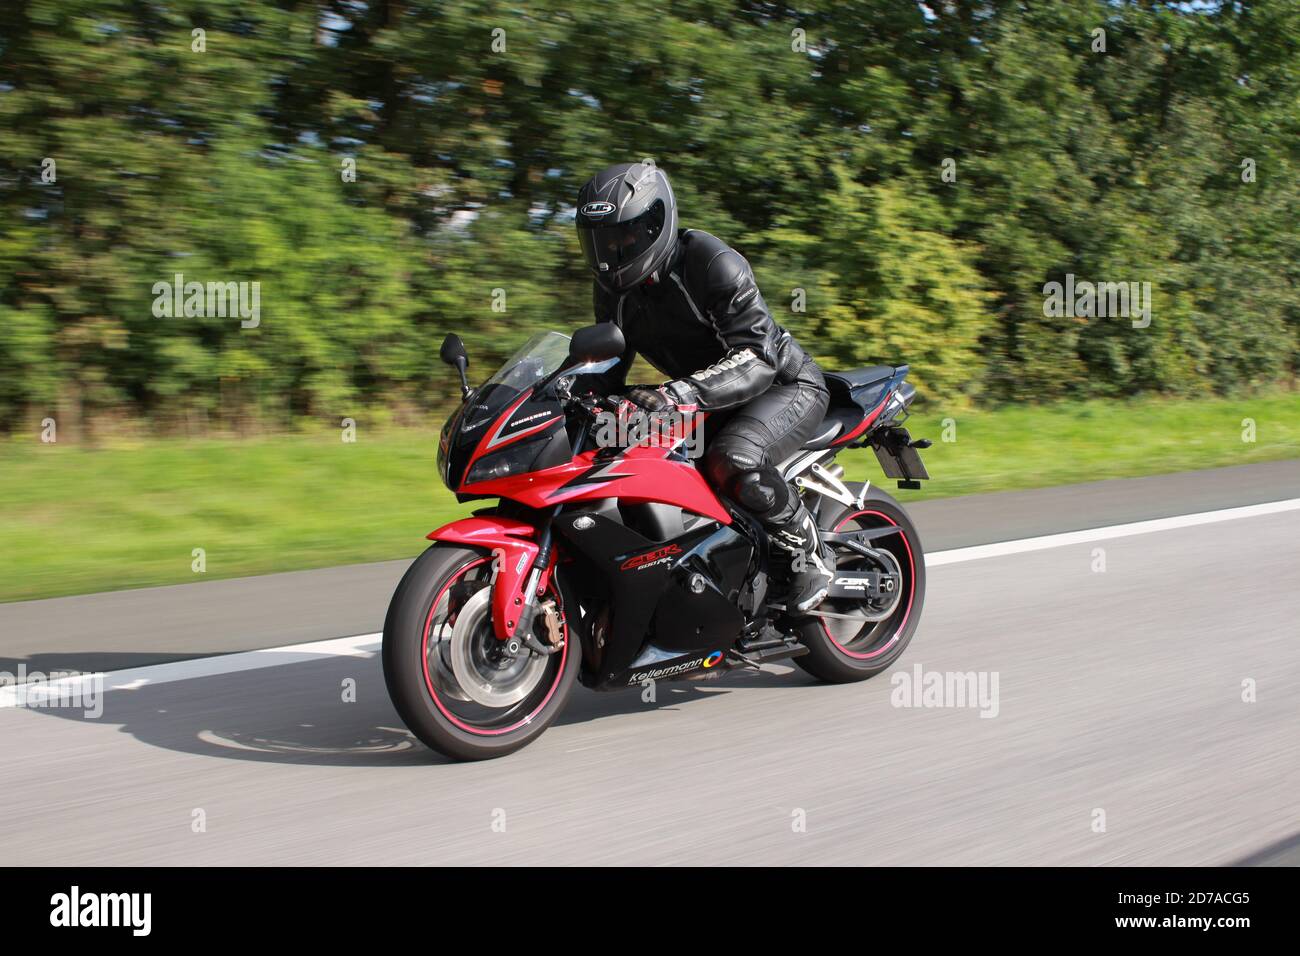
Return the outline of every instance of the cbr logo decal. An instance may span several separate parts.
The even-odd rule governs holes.
[[[614,211],[616,207],[612,203],[604,201],[597,201],[585,204],[580,210],[583,215],[591,217],[602,217]]]
[[[677,544],[670,544],[663,547],[633,557],[625,561],[621,566],[621,570],[628,570],[647,567],[661,561],[665,561],[673,555],[681,553],[682,549]]]

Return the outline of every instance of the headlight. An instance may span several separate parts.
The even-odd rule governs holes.
[[[470,470],[465,482],[467,484],[489,481],[509,476],[521,470],[521,463],[518,459],[506,454],[488,456],[476,462]]]

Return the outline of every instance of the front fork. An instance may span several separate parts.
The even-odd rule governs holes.
[[[562,645],[554,642],[554,620],[548,621],[548,631],[552,636],[550,647],[537,640],[532,627],[538,612],[542,578],[543,574],[553,574],[553,522],[556,515],[564,508],[564,504],[558,504],[545,514],[538,528],[538,549],[528,575],[518,616],[518,624],[514,631],[516,640],[509,640],[506,646],[507,653],[515,657],[520,651],[520,642],[531,651],[544,655],[555,654]],[[578,456],[583,449],[591,428],[591,420],[585,417],[581,421],[573,440],[571,450],[573,458]],[[514,602],[519,603],[520,598],[516,597]]]
[[[543,575],[551,571],[554,544],[553,535],[553,520],[564,505],[557,505],[546,514],[538,530],[538,548],[521,595],[516,595],[511,599],[518,607],[517,623],[513,630],[513,636],[506,637],[505,652],[512,657],[518,656],[524,647],[535,653],[547,656],[560,650],[560,644],[543,645],[533,632],[533,624],[540,607],[540,593],[543,589]],[[503,636],[498,632],[497,636],[500,640]]]
[[[529,626],[535,613],[537,591],[547,591],[554,552],[547,533],[552,515],[545,516],[541,525],[496,514],[481,514],[451,522],[429,534],[428,539],[489,551],[494,557],[492,608],[493,630],[498,639],[509,642],[522,632],[520,618],[525,609],[530,609]],[[540,562],[537,557],[543,551],[538,538],[546,538],[546,554]]]

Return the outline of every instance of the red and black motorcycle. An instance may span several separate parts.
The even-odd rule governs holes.
[[[632,687],[654,680],[713,678],[726,670],[788,659],[827,682],[857,682],[886,669],[901,655],[917,625],[925,590],[924,558],[915,528],[899,503],[869,482],[845,482],[834,458],[844,448],[873,447],[886,475],[908,488],[929,477],[917,451],[930,443],[912,439],[902,424],[915,393],[904,367],[879,366],[826,374],[832,400],[821,433],[779,466],[785,478],[801,494],[838,559],[830,594],[810,615],[791,616],[768,584],[781,578],[760,523],[708,486],[685,450],[706,424],[703,416],[675,419],[662,431],[647,430],[640,440],[611,445],[598,425],[619,413],[618,401],[582,390],[582,376],[610,369],[625,350],[621,330],[607,323],[579,329],[573,337],[540,332],[477,390],[468,388],[466,349],[454,334],[443,343],[441,357],[459,371],[464,402],[442,429],[438,458],[440,475],[459,500],[498,498],[497,503],[428,534],[434,543],[410,566],[393,596],[384,626],[383,665],[389,693],[404,723],[428,746],[457,759],[483,759],[511,753],[539,736],[558,717],[577,681],[600,691]]]

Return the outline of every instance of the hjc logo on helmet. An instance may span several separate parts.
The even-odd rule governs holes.
[[[590,202],[581,207],[580,212],[584,215],[590,217],[602,217],[614,211],[616,207],[612,203],[605,201],[597,201],[595,202]]]

